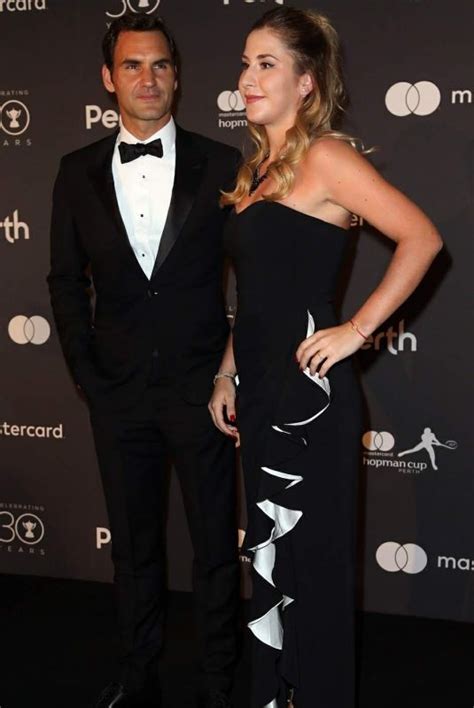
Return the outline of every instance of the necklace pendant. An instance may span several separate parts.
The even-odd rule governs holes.
[[[248,194],[250,196],[257,190],[260,185],[267,177],[267,173],[266,171],[263,175],[259,176],[257,171],[256,170],[253,174],[251,183]]]

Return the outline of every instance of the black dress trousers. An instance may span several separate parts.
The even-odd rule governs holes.
[[[163,623],[166,591],[165,524],[166,494],[166,469],[169,456],[173,459],[182,491],[194,551],[193,582],[200,663],[201,689],[215,688],[226,691],[230,689],[236,656],[239,573],[236,528],[236,510],[235,453],[232,441],[214,427],[206,405],[193,405],[185,401],[171,383],[152,376],[150,384],[139,402],[125,412],[91,411],[91,421],[112,533],[112,554],[122,648],[122,680],[129,690],[137,691],[156,679],[158,654],[163,642]]]

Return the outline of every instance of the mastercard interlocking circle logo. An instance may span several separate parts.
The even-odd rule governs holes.
[[[375,431],[367,431],[362,438],[362,443],[367,450],[385,452],[389,451],[394,448],[395,438],[390,432],[384,431],[379,432]]]
[[[217,99],[217,104],[220,110],[224,112],[237,111],[242,111],[245,109],[245,105],[241,95],[238,90],[232,91],[227,90],[220,93]]]
[[[40,316],[27,317],[23,315],[18,315],[11,320],[8,326],[8,333],[13,342],[22,345],[30,343],[36,345],[42,345],[49,339],[51,331],[50,325],[46,319]]]
[[[417,574],[421,572],[426,568],[428,561],[427,555],[423,548],[413,543],[409,543],[402,545],[395,542],[386,542],[379,546],[376,552],[376,559],[380,567],[384,570],[392,573],[401,571],[408,574]]]
[[[420,81],[414,84],[407,82],[399,82],[391,86],[386,93],[385,98],[385,103],[388,110],[394,115],[399,117],[403,117],[413,114],[419,116],[425,116],[431,114],[439,107],[441,100],[441,94],[439,88],[433,83],[429,81]]]

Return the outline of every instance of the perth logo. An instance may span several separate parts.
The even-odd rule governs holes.
[[[9,12],[22,11],[42,10],[46,10],[46,0],[0,0],[0,12],[3,12],[5,10]]]
[[[4,217],[3,221],[0,221],[0,234],[3,229],[3,234],[7,242],[12,244],[21,239],[26,240],[30,240],[30,231],[28,226],[25,222],[20,220],[18,209],[13,212],[13,215]]]
[[[439,89],[433,82],[427,81],[420,81],[414,84],[402,81],[391,86],[386,93],[385,98],[385,103],[388,110],[394,115],[400,117],[404,117],[410,115],[424,116],[432,114],[439,106],[441,102],[441,94]]]
[[[390,354],[396,355],[400,352],[410,351],[413,352],[417,351],[417,337],[411,332],[405,330],[405,320],[401,319],[396,327],[390,326],[386,331],[382,331],[374,335],[369,336],[362,346],[363,350],[373,349],[377,352],[386,347]]]
[[[432,470],[438,470],[435,448],[441,447],[450,450],[455,450],[458,445],[456,441],[452,440],[440,442],[430,427],[425,427],[420,437],[420,442],[410,448],[395,452],[395,438],[389,431],[368,431],[362,436],[362,443],[364,448],[363,461],[365,466],[378,468],[394,468],[405,474],[419,474],[427,469],[430,463]],[[423,456],[417,453],[425,453]],[[409,459],[412,455],[415,459]]]
[[[428,563],[428,557],[424,549],[418,545],[411,543],[401,544],[394,542],[386,542],[379,546],[376,552],[376,560],[380,567],[387,572],[394,573],[400,571],[411,575],[420,573],[425,569]]]
[[[95,124],[99,124],[108,129],[113,129],[117,127],[119,119],[117,111],[110,109],[103,110],[100,106],[91,104],[85,106],[85,118],[86,130],[91,130]]]
[[[105,527],[96,527],[96,549],[101,550],[103,546],[107,546],[111,541],[111,533],[109,529]]]
[[[217,98],[217,104],[219,111],[218,127],[221,128],[233,129],[239,127],[246,127],[247,123],[245,111],[245,105],[242,96],[238,90],[233,91],[225,90],[220,93]]]
[[[118,7],[115,11],[107,11],[106,15],[111,18],[117,18],[123,16],[128,11],[139,13],[152,14],[159,6],[161,0],[119,0]]]
[[[51,332],[50,325],[46,319],[38,315],[30,317],[23,315],[18,315],[11,319],[8,326],[8,333],[13,342],[17,344],[22,345],[30,343],[36,345],[42,345],[49,339]]]
[[[14,99],[10,99],[0,106],[0,129],[9,136],[18,136],[24,133],[30,125],[30,114],[26,104],[21,101]]]

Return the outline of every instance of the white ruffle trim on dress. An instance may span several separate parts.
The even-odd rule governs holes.
[[[274,522],[270,535],[267,539],[249,549],[254,552],[253,563],[254,569],[264,580],[277,589],[273,579],[273,572],[276,561],[276,548],[275,541],[292,531],[303,515],[303,511],[296,509],[290,509],[275,503],[269,499],[265,499],[257,503],[261,511]],[[280,612],[295,600],[283,594],[280,601],[263,615],[249,622],[248,626],[258,640],[273,648],[281,651],[283,647],[283,625]],[[324,413],[330,405],[330,384],[327,377],[321,378],[317,374],[312,375],[308,366],[303,373],[307,377],[324,391],[327,397],[327,403],[323,407],[305,420],[282,423],[281,425],[294,427],[307,425]],[[261,470],[266,474],[289,481],[284,488],[288,489],[303,481],[303,477],[262,466]],[[314,319],[308,309],[307,338],[316,332]],[[276,432],[286,435],[292,435],[291,431],[285,430],[277,424],[271,427]],[[266,704],[263,708],[278,708],[277,700],[273,699],[270,703]],[[307,441],[303,439],[307,446]]]

